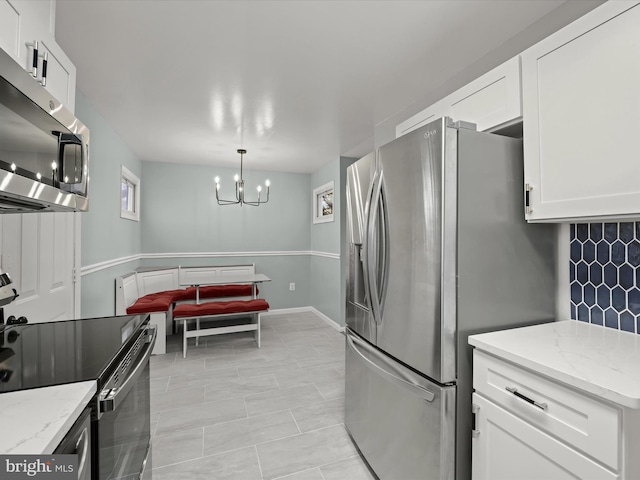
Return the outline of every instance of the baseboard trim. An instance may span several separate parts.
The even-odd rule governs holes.
[[[263,316],[268,316],[282,314],[294,313],[298,313],[309,312],[312,307],[293,307],[291,308],[271,309],[267,312],[260,314]]]
[[[267,312],[263,313],[262,316],[278,315],[279,314],[295,313],[312,312],[318,316],[326,322],[330,326],[340,333],[343,333],[345,329],[332,319],[324,314],[314,307],[310,306],[306,306],[304,307],[299,307],[276,309],[271,309]]]
[[[339,332],[343,333],[345,329],[346,328],[339,325],[339,324],[332,319],[321,312],[314,307],[309,307],[311,311],[312,311],[317,315],[320,317],[333,328]]]

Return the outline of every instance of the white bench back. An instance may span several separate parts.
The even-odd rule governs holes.
[[[224,266],[222,267],[191,267],[185,268],[179,267],[178,272],[178,281],[179,285],[184,286],[200,284],[205,284],[210,281],[213,281],[221,276],[228,275],[255,274],[255,267],[252,263],[251,265]]]
[[[162,269],[162,270],[139,272],[136,274],[138,281],[138,289],[141,297],[142,296],[153,293],[169,290],[173,290],[178,288],[178,269]]]
[[[126,314],[126,308],[137,300],[140,296],[137,284],[136,272],[132,272],[120,277],[116,277],[116,288],[115,311],[115,315],[122,315]]]
[[[143,272],[132,272],[120,277],[116,277],[116,290],[115,309],[116,315],[124,315],[128,306],[134,303],[140,297],[151,293],[182,288],[190,284],[206,283],[208,279],[224,275],[255,274],[255,265],[251,264],[241,265],[197,267],[160,268],[156,270],[147,270]]]

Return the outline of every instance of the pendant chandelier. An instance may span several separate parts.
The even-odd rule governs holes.
[[[266,199],[261,201],[261,195],[262,187],[260,184],[257,188],[258,195],[256,201],[247,201],[244,196],[245,192],[243,174],[243,155],[248,152],[244,149],[238,149],[237,152],[241,155],[240,166],[240,176],[236,175],[234,176],[235,184],[235,200],[227,200],[219,198],[220,183],[220,179],[217,175],[215,178],[216,188],[216,200],[219,205],[236,205],[234,204],[257,206],[268,202],[269,198],[269,190],[270,184],[269,180],[265,180],[266,192]]]

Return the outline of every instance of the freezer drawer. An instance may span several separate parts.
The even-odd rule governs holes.
[[[442,386],[433,383],[403,366],[348,330],[346,340],[346,356],[345,425],[366,460],[381,480],[441,480],[454,478],[455,468],[455,386]]]

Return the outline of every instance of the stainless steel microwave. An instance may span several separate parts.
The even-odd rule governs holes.
[[[18,213],[52,211],[88,211],[88,192],[89,130],[67,109],[5,52],[0,49],[0,213]]]

